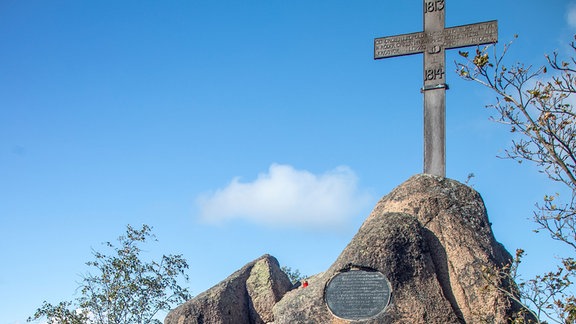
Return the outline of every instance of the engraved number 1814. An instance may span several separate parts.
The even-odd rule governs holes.
[[[435,69],[429,69],[425,70],[425,81],[430,81],[440,79],[442,79],[444,75],[444,72],[442,68],[439,68]]]
[[[427,13],[432,12],[441,11],[444,9],[445,5],[445,1],[443,0],[435,0],[433,1],[425,1],[424,4],[424,12]]]

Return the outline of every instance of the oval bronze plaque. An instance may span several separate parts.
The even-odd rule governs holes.
[[[325,301],[332,314],[340,318],[348,320],[364,320],[372,318],[381,313],[386,307],[390,301],[391,291],[388,281],[384,275],[378,271],[356,270],[350,270],[345,272],[341,272],[334,276],[328,283],[325,289]]]

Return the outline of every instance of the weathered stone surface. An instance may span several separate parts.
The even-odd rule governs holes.
[[[456,181],[445,178],[426,175],[418,175],[411,178],[381,199],[362,227],[370,226],[373,220],[391,212],[403,212],[415,216],[426,229],[427,242],[430,246],[438,278],[446,296],[459,316],[469,323],[476,323],[484,321],[492,323],[505,323],[510,311],[506,297],[496,292],[487,292],[484,288],[482,273],[482,266],[502,266],[510,261],[511,257],[504,247],[496,241],[492,232],[483,200],[478,192]]]
[[[374,218],[368,226],[363,226],[328,271],[316,278],[310,279],[308,288],[296,290],[288,293],[274,308],[275,324],[300,323],[348,323],[348,321],[338,319],[329,312],[323,300],[324,288],[329,279],[340,271],[354,265],[372,268],[382,272],[391,283],[392,299],[386,310],[376,317],[361,323],[458,323],[457,317],[450,304],[444,297],[435,273],[435,269],[425,237],[424,230],[414,216],[401,213],[390,213],[380,217]]]
[[[326,272],[310,279],[308,288],[291,291],[274,307],[275,324],[300,323],[352,323],[332,316],[323,301],[324,287],[331,277],[351,264],[373,268],[385,274],[392,287],[392,299],[387,309],[375,318],[353,323],[506,323],[511,311],[510,303],[505,296],[495,291],[484,290],[485,283],[482,278],[482,266],[501,266],[510,260],[510,254],[494,239],[481,196],[471,188],[450,179],[428,175],[418,175],[411,178],[381,199],[353,239],[334,263]]]
[[[286,292],[292,288],[292,284],[285,273],[281,270],[276,260],[270,257],[255,263],[246,282],[246,287],[252,307],[251,308],[254,312],[252,317],[256,320],[252,323],[258,323],[261,321],[265,323],[272,322],[273,318],[272,308],[284,295]]]
[[[189,301],[171,311],[165,319],[164,324],[186,324],[219,323],[223,324],[236,323],[243,323],[260,324],[272,322],[272,307],[292,286],[287,276],[279,267],[278,261],[270,255],[265,255],[260,258],[249,263],[223,281]]]

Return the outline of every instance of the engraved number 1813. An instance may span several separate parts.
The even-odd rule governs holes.
[[[445,1],[443,0],[435,0],[433,1],[425,1],[424,4],[424,12],[427,13],[432,12],[441,11],[444,9],[445,5]]]

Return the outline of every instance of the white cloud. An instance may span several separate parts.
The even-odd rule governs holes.
[[[219,189],[213,193],[203,195],[197,199],[200,210],[200,216],[203,221],[214,223],[221,223],[234,219],[244,219],[255,223],[276,226],[307,227],[336,227],[345,223],[350,217],[367,215],[356,215],[372,199],[366,194],[359,193],[357,186],[357,177],[349,167],[340,167],[317,176],[305,170],[297,170],[288,165],[272,164],[267,173],[262,173],[252,182],[241,182],[239,178],[234,178],[224,189]]]
[[[575,28],[576,28],[576,2],[572,2],[568,5],[568,9],[566,15],[567,22],[570,27]]]

